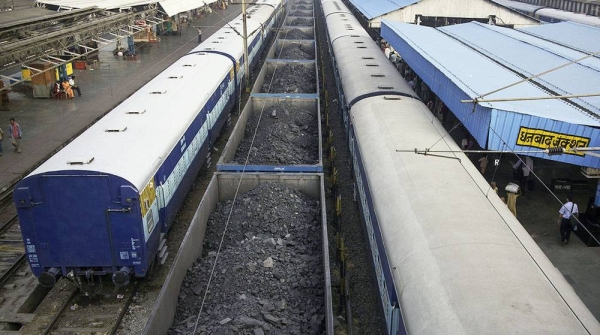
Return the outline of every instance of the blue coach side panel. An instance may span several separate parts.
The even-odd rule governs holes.
[[[83,269],[93,265],[93,269],[98,272],[114,272],[119,268],[124,266],[133,267],[137,275],[144,275],[146,271],[146,250],[144,229],[141,218],[139,191],[127,181],[117,176],[100,173],[93,171],[69,170],[31,176],[23,180],[14,192],[15,203],[20,213],[20,222],[29,261],[34,275],[38,276],[43,272],[55,266],[64,275],[71,271],[77,273],[79,268]]]

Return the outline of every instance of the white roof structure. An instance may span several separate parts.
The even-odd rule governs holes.
[[[55,6],[62,10],[80,9],[81,8],[96,7],[108,10],[113,10],[117,9],[122,10],[128,9],[135,6],[141,6],[156,3],[170,16],[183,12],[204,6],[204,5],[216,2],[216,0],[163,0],[159,1],[141,0],[36,0],[36,4],[50,6]]]

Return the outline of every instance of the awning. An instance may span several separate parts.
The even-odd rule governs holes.
[[[526,82],[489,94],[499,89],[521,81],[523,76],[518,73],[537,70],[527,67],[535,62],[535,58],[552,52],[541,50],[521,62],[512,58],[517,56],[513,43],[526,44],[507,33],[501,38],[494,38],[497,28],[473,23],[450,26],[440,29],[383,20],[381,34],[401,55],[409,65],[458,118],[481,146],[490,150],[532,150],[530,155],[582,166],[600,168],[600,158],[587,155],[568,154],[553,156],[532,152],[551,147],[559,146],[568,147],[600,147],[600,117],[589,111],[598,107],[592,99],[587,103],[591,105],[586,108],[557,99],[539,100],[525,100],[534,97],[553,98],[554,94],[536,84]],[[486,99],[500,99],[505,101],[462,103],[461,100],[471,100],[482,96]],[[552,82],[565,92],[576,90],[575,84],[562,85]],[[489,33],[479,35],[462,31],[471,29],[480,33],[485,27]],[[590,76],[595,76],[596,70],[588,67]],[[457,36],[470,36],[460,41]],[[538,60],[539,64],[544,64],[544,60]],[[450,30],[455,36],[449,35]],[[580,65],[572,67],[579,69]]]

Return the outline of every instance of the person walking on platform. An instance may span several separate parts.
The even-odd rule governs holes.
[[[22,133],[19,125],[15,120],[14,118],[10,118],[10,133],[9,137],[11,140],[11,142],[15,148],[16,153],[21,153],[21,147],[20,140],[21,142]]]
[[[74,80],[75,78],[74,74],[73,76],[69,77],[69,78],[68,82],[72,89],[73,89],[78,92],[78,96],[82,96],[80,88],[76,85]]]
[[[572,228],[571,219],[572,215],[578,215],[578,206],[573,201],[572,196],[567,196],[567,202],[560,208],[559,213],[559,220],[561,239],[563,245],[568,244]]]
[[[202,32],[200,27],[197,27],[198,35],[198,43],[201,43],[202,41]]]
[[[513,166],[514,175],[515,179],[519,180],[520,185],[522,194],[525,195],[525,188],[528,188],[529,191],[533,191],[533,175],[530,173],[533,171],[534,163],[531,157],[527,156],[523,160],[519,159]]]

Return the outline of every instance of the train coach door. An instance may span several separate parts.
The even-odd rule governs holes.
[[[41,180],[41,191],[43,199],[40,205],[32,207],[32,211],[41,211],[32,217],[45,219],[33,223],[36,233],[40,251],[40,262],[45,266],[65,266],[70,267],[107,266],[112,264],[110,239],[107,227],[106,208],[111,207],[111,197],[109,187],[109,179],[107,175],[57,176],[44,176]]]

